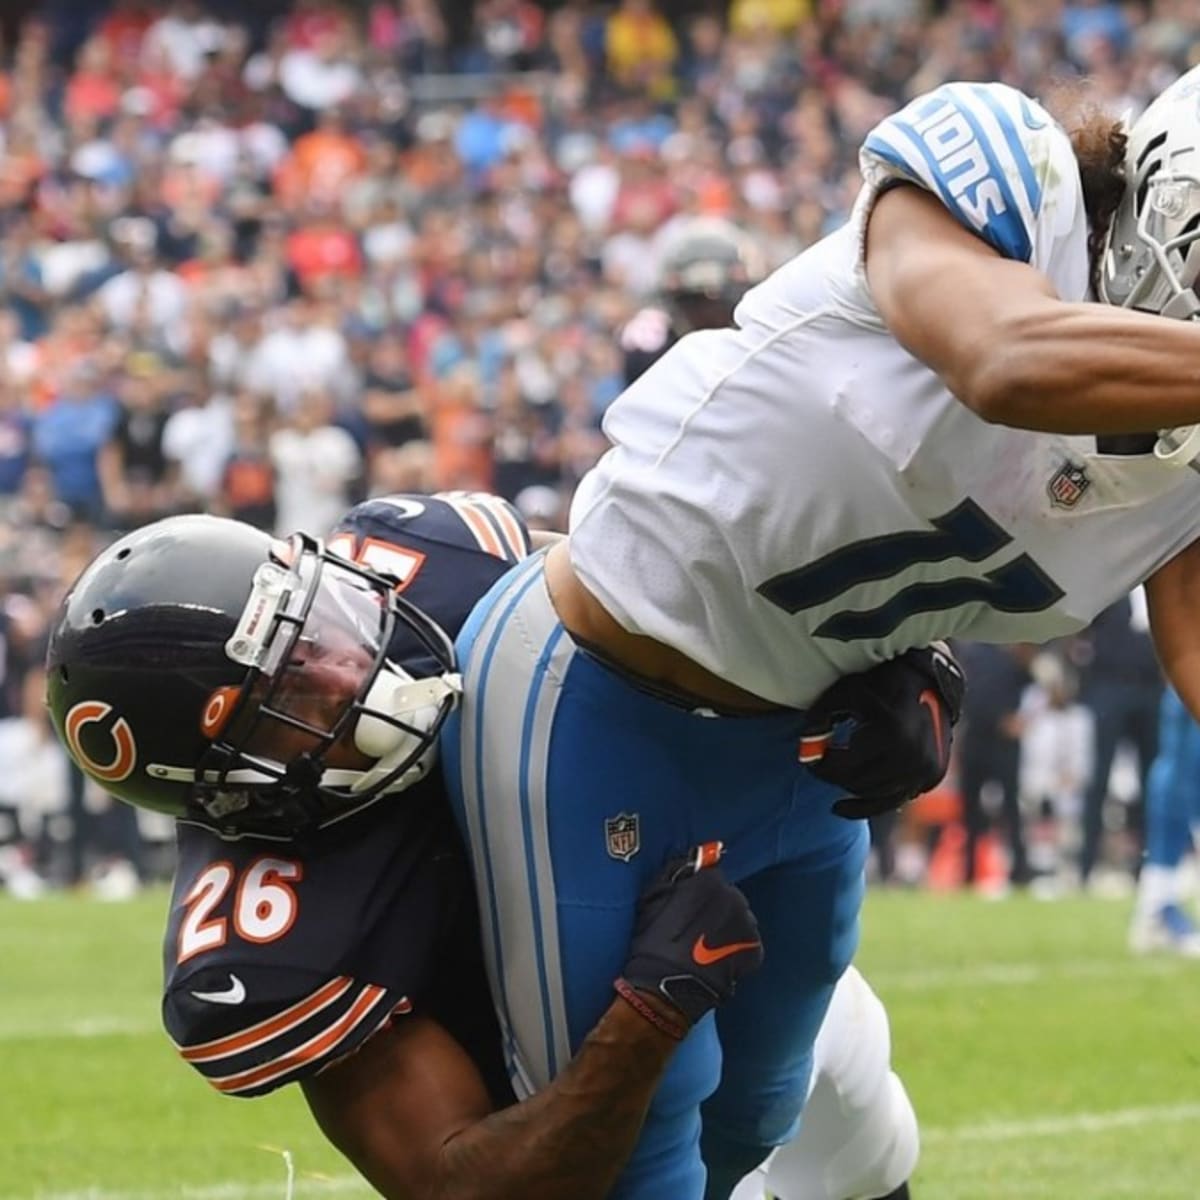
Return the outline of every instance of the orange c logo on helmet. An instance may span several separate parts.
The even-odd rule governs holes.
[[[241,691],[240,687],[232,686],[225,686],[216,689],[210,696],[201,717],[201,732],[206,738],[213,739],[220,733],[229,717]]]
[[[112,706],[102,701],[82,701],[72,707],[64,719],[64,736],[71,754],[81,768],[94,778],[102,782],[116,783],[125,780],[133,771],[137,755],[136,745],[128,722],[123,717],[115,719],[109,731],[115,752],[108,763],[98,762],[83,747],[80,734],[85,726],[103,721],[112,711]]]

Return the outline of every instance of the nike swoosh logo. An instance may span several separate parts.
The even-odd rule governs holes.
[[[710,947],[705,943],[705,937],[702,933],[697,939],[693,947],[692,955],[694,960],[698,965],[707,966],[745,950],[761,947],[761,942],[757,940],[731,943],[722,946]]]
[[[238,1005],[246,999],[246,990],[242,981],[235,975],[230,974],[230,987],[222,991],[206,992],[192,991],[192,996],[198,1000],[222,1004]]]
[[[930,689],[925,689],[918,695],[918,702],[929,710],[932,722],[939,764],[944,767],[946,760],[941,708],[938,698],[934,691]]]

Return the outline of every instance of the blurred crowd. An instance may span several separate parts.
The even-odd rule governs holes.
[[[877,831],[876,870],[886,878],[944,889],[970,887],[991,898],[1022,888],[1045,900],[1080,890],[1106,897],[1128,897],[1141,867],[1145,828],[1147,778],[1158,751],[1163,682],[1150,634],[1144,591],[1140,589],[1103,612],[1085,633],[1043,646],[960,644],[955,647],[967,673],[968,686],[962,721],[956,733],[951,770],[942,787],[911,805],[896,822]]]
[[[43,726],[38,669],[47,621],[67,584],[106,538],[165,514],[204,508],[282,531],[324,529],[354,499],[396,490],[492,489],[516,501],[533,525],[561,527],[575,482],[605,448],[599,420],[622,386],[616,331],[654,292],[663,245],[692,216],[724,216],[754,237],[770,267],[785,261],[844,219],[858,186],[856,148],[873,124],[908,98],[949,79],[1002,79],[1036,95],[1082,75],[1112,112],[1135,111],[1200,55],[1200,27],[1187,0],[733,0],[729,3],[484,0],[452,7],[429,0],[383,2],[160,0],[50,0],[8,7],[0,22],[0,697],[0,810],[25,808],[21,861],[73,883],[99,863],[137,861],[138,827],[72,778]],[[57,828],[72,848],[47,866]],[[16,819],[0,827],[0,842],[18,842]]]

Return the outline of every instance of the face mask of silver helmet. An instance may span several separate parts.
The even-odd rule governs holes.
[[[1107,235],[1101,267],[1100,296],[1107,303],[1178,319],[1195,320],[1200,314],[1197,284],[1200,273],[1200,67],[1192,69],[1167,89],[1145,111],[1130,129],[1126,154],[1126,190]],[[1171,465],[1200,467],[1200,425],[1161,431],[1153,453]]]
[[[238,522],[202,515],[160,520],[117,541],[85,570],[66,598],[51,634],[47,657],[47,701],[56,729],[78,766],[119,799],[209,828],[221,836],[290,840],[338,821],[422,779],[435,761],[437,735],[461,693],[450,639],[438,625],[395,591],[395,581],[328,554],[319,541],[300,534],[283,543]]]

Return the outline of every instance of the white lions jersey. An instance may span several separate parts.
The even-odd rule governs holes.
[[[849,223],[752,288],[736,310],[738,329],[696,333],[683,339],[613,403],[603,426],[614,446],[580,485],[571,512],[571,558],[580,578],[625,628],[671,645],[722,678],[776,703],[804,708],[836,678],[940,637],[1038,642],[1079,629],[1200,535],[1200,476],[1145,456],[1103,456],[1091,436],[1059,436],[988,424],[955,399],[933,372],[898,345],[883,324],[868,288],[863,263],[864,223],[880,190],[900,180],[927,188],[966,226],[1006,257],[1030,262],[1071,302],[1088,298],[1087,227],[1078,168],[1067,137],[1040,106],[1005,85],[950,84],[912,102],[873,130],[860,153],[865,184]]]

